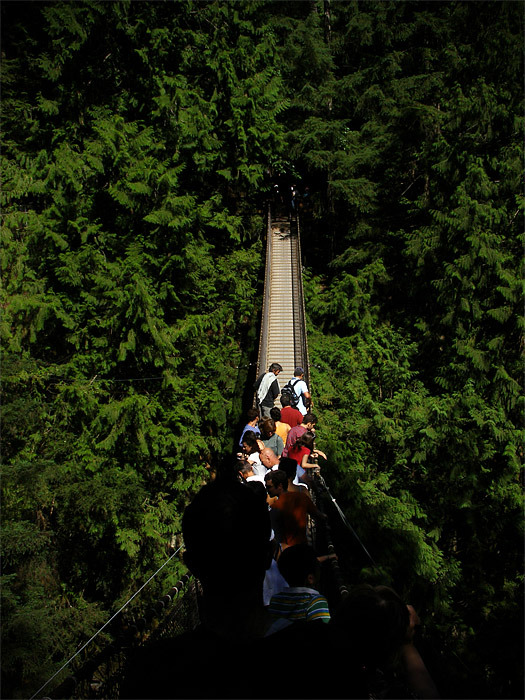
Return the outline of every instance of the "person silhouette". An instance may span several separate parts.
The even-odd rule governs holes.
[[[195,629],[177,636],[152,642],[129,653],[124,672],[120,697],[129,699],[140,698],[260,698],[281,697],[294,698],[323,697],[324,689],[306,675],[302,677],[289,673],[286,665],[276,661],[270,674],[257,674],[254,681],[252,663],[244,664],[246,650],[252,660],[268,657],[285,658],[290,649],[303,644],[324,647],[322,640],[329,626],[319,622],[290,622],[286,620],[275,621],[263,604],[263,581],[271,561],[270,522],[267,504],[246,485],[235,480],[219,477],[201,489],[185,510],[182,521],[185,546],[184,562],[202,584],[201,622]]]
[[[441,697],[414,643],[415,628],[419,623],[419,619],[413,607],[405,604],[393,589],[384,585],[374,586],[362,583],[352,588],[349,593],[333,613],[330,624],[334,633],[330,640],[334,645],[333,657],[336,661],[336,667],[342,674],[339,680],[344,684],[344,669],[342,662],[350,663],[361,669],[370,697],[390,697],[401,698],[416,697],[431,700]]]

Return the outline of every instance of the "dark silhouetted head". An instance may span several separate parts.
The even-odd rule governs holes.
[[[353,588],[332,617],[332,624],[340,642],[346,644],[359,663],[368,667],[382,666],[392,661],[404,642],[409,624],[409,613],[407,607],[395,591],[385,586],[374,587],[368,584],[362,584]]]
[[[276,422],[280,422],[281,420],[281,413],[279,408],[275,406],[270,410],[270,417]]]
[[[289,457],[281,457],[279,463],[279,469],[285,472],[289,480],[294,479],[297,473],[297,468],[298,464],[295,460]]]
[[[319,570],[319,564],[313,548],[306,544],[299,544],[284,549],[281,554],[278,560],[278,567],[281,574],[290,586],[304,586],[313,585],[318,578]]]
[[[280,399],[282,407],[290,406],[291,404],[291,400],[289,395],[285,393],[286,394],[281,394],[281,399]]]
[[[241,587],[252,589],[262,583],[266,570],[268,546],[271,530],[267,502],[240,482],[217,479],[200,490],[185,510],[182,521],[182,528],[186,550],[185,561],[191,572],[201,581],[205,593],[211,589],[230,592]]]

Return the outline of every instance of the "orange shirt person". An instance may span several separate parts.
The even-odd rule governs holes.
[[[321,519],[326,519],[327,515],[319,511],[308,494],[301,491],[288,491],[288,477],[283,470],[278,469],[267,473],[265,477],[266,488],[270,497],[278,499],[271,502],[272,515],[277,516],[272,518],[273,529],[283,549],[290,546],[306,543],[306,530],[308,515]]]

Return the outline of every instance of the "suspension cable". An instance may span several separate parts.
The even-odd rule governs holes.
[[[338,589],[339,594],[342,600],[348,593],[348,589],[340,570],[339,563],[334,545],[332,539],[331,528],[327,519],[323,524],[327,547],[328,555],[336,555],[335,557],[330,557],[330,564],[333,576]],[[320,490],[318,489],[320,474],[319,468],[314,469],[315,478],[313,484],[316,495],[320,495]]]
[[[80,649],[67,661],[56,672],[52,677],[33,694],[29,700],[34,700],[35,697],[67,666],[116,618],[129,604],[150,582],[178,553],[182,549],[183,545],[181,545],[157,570],[128,600]]]
[[[373,567],[379,572],[379,569],[372,557],[351,525],[333,496],[329,490],[323,477],[319,473],[318,477],[320,483],[334,504],[343,522],[346,526],[352,533],[356,539],[370,561]]]

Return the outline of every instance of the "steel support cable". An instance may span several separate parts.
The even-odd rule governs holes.
[[[184,545],[181,545],[157,570],[128,600],[80,649],[53,674],[54,675],[45,682],[30,698],[29,700],[33,700],[49,683],[57,677],[59,673],[71,663],[96,637],[122,612],[131,602],[151,581],[180,551]]]
[[[54,690],[50,696],[41,700],[72,698],[75,690],[82,681],[86,681],[101,665],[125,650],[135,635],[146,630],[148,622],[152,622],[154,616],[170,604],[173,600],[194,577],[190,574],[185,574],[170,591],[156,602],[153,606],[148,609],[143,617],[136,620],[123,631],[114,642],[110,643],[92,658],[88,659],[75,673],[67,678]]]
[[[345,525],[351,532],[354,536],[370,561],[373,567],[379,572],[379,569],[372,557],[353,528],[349,522],[338,504],[335,499],[330,492],[323,477],[319,474],[318,476],[319,482],[322,487],[325,491],[328,496],[335,506],[342,520]]]
[[[293,318],[293,339],[294,367],[298,366],[303,364],[303,359],[300,352],[302,324],[302,318],[300,314],[300,309],[297,308],[297,303],[300,299],[299,272],[300,271],[297,253],[297,236],[295,236],[295,245],[290,252],[290,272],[292,284],[292,297],[291,301],[293,310],[292,312]],[[291,221],[290,223],[290,234],[291,232]]]
[[[337,558],[331,556],[330,563],[333,577],[341,598],[343,598],[349,593],[348,588],[341,573],[340,566]],[[325,532],[328,554],[336,554],[336,550],[332,540],[331,528],[327,519],[323,524]],[[322,478],[318,472],[315,471],[314,488],[317,493],[318,481]],[[323,513],[324,511],[320,503],[317,506]]]
[[[316,551],[326,550],[329,555],[336,554],[336,550],[331,538],[331,529],[327,519],[322,522],[321,526],[324,536],[324,540],[321,547],[317,534],[318,530],[314,519],[309,516],[309,524],[308,529],[309,543],[313,546]],[[329,558],[332,576],[341,598],[344,598],[348,593],[348,589],[340,570],[338,559],[334,556]],[[318,468],[313,470],[314,474],[314,478],[310,493],[313,501],[317,508],[326,515],[325,511],[322,506],[322,494],[318,488],[317,480],[319,476]]]
[[[297,232],[297,246],[300,294],[302,333],[301,353],[302,357],[301,365],[306,371],[306,380],[308,384],[310,393],[312,392],[311,381],[309,372],[310,368],[306,327],[306,312],[302,272],[302,259],[299,217],[298,213],[296,214]]]
[[[261,324],[259,336],[259,349],[257,363],[257,377],[264,371],[266,371],[268,366],[267,348],[268,340],[268,326],[270,282],[271,278],[270,262],[272,251],[272,245],[271,210],[268,203],[266,229],[266,249],[265,272],[263,302],[261,318]],[[256,397],[254,393],[254,406],[256,402]]]
[[[298,343],[297,322],[297,317],[296,300],[298,296],[297,267],[296,263],[294,266],[294,258],[293,253],[291,250],[290,261],[290,272],[292,284],[292,289],[293,327],[293,341],[294,363],[294,368],[299,364],[299,360],[297,350]]]

